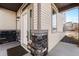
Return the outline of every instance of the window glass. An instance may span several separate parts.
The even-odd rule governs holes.
[[[52,28],[53,32],[56,32],[57,30],[57,21],[56,14],[53,14],[52,17]]]

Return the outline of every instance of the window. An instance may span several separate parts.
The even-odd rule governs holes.
[[[53,10],[52,17],[52,31],[55,32],[57,31],[57,16],[55,12]]]

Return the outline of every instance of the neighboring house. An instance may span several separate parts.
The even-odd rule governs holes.
[[[78,29],[78,23],[66,22],[64,25],[64,31],[74,31]]]
[[[79,23],[73,23],[73,30],[78,30],[79,26]]]
[[[72,31],[73,30],[73,26],[72,22],[66,22],[64,25],[64,31]]]

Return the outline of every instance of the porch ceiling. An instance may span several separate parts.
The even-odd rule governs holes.
[[[17,10],[21,7],[22,3],[0,3],[0,7],[5,8],[9,10],[11,10],[17,12]]]
[[[59,10],[60,12],[66,10],[74,7],[79,6],[79,3],[55,3],[55,4]]]
[[[21,6],[23,3],[0,3],[0,7],[4,8],[17,12],[17,11]],[[55,4],[59,10],[59,11],[63,11],[74,7],[79,6],[79,3],[55,3]]]

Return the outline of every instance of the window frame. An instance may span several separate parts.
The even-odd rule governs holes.
[[[52,8],[50,9],[52,10],[51,17],[51,29],[52,33],[56,33],[57,31],[57,12]],[[53,26],[53,21],[54,11],[56,15],[56,31],[54,31]]]

